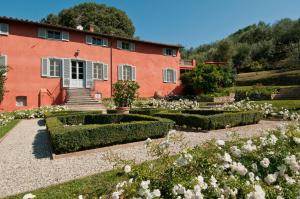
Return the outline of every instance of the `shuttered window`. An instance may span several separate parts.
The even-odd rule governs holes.
[[[163,72],[163,82],[166,83],[176,83],[176,70],[172,69],[164,69]]]
[[[9,25],[4,23],[0,23],[0,35],[8,35],[9,33]]]
[[[177,52],[176,49],[168,48],[163,48],[163,55],[168,56],[172,56],[176,57],[177,56]]]
[[[5,72],[3,75],[6,75],[7,69],[7,56],[5,55],[0,55],[0,70],[6,71]]]
[[[135,44],[131,42],[124,41],[118,40],[117,43],[117,48],[130,51],[135,51]]]
[[[41,75],[44,77],[61,77],[62,65],[63,61],[62,59],[52,58],[42,58],[41,67]]]
[[[86,38],[86,43],[90,45],[104,46],[108,46],[108,39],[104,38],[95,37],[87,35]]]
[[[106,64],[95,62],[93,64],[93,78],[97,80],[108,80],[108,65]]]
[[[69,41],[69,34],[68,32],[55,30],[43,28],[39,28],[38,31],[38,35],[40,38],[51,39],[58,40]]]
[[[123,80],[136,81],[136,67],[134,66],[129,65],[125,64],[123,65],[119,65],[118,68],[118,80]]]

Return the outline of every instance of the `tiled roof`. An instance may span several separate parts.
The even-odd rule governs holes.
[[[15,18],[3,16],[0,16],[0,20],[7,21],[17,22],[22,23],[32,24],[41,26],[46,27],[59,29],[64,30],[79,32],[92,35],[96,35],[109,38],[113,38],[117,39],[130,41],[135,42],[145,43],[150,44],[163,46],[170,47],[183,48],[183,46],[178,44],[170,44],[155,42],[142,40],[130,38],[123,37],[114,35],[106,34],[99,33],[82,30],[80,30],[73,28],[57,25],[53,25],[39,22],[28,20]]]

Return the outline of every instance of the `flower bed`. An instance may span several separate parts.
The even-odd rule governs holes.
[[[233,112],[214,114],[207,114],[214,112],[208,111],[204,113],[208,115],[201,115],[202,111],[200,110],[195,111],[185,111],[190,114],[184,113],[158,113],[154,115],[158,117],[167,118],[172,120],[177,124],[175,125],[183,126],[199,128],[206,130],[218,129],[223,128],[243,125],[254,124],[259,122],[262,118],[262,114],[257,111],[237,112]],[[220,111],[216,110],[215,113]]]
[[[163,137],[172,128],[174,123],[167,119],[157,118],[148,116],[129,114],[131,115],[115,114],[102,115],[100,114],[92,114],[88,113],[84,114],[80,113],[81,114],[74,114],[66,116],[50,117],[46,118],[46,123],[55,153],[65,153],[88,149],[123,143],[132,142],[147,139],[148,137],[153,138]]]

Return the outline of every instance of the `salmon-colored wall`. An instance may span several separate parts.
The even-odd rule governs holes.
[[[6,88],[7,92],[5,94],[4,99],[0,106],[1,110],[9,111],[19,109],[25,109],[54,104],[64,104],[65,92],[61,85],[61,78],[49,78],[41,77],[41,57],[47,57],[68,58],[95,61],[100,61],[108,64],[108,81],[96,80],[92,89],[92,93],[101,92],[103,97],[111,97],[111,84],[117,81],[118,75],[117,69],[119,64],[129,64],[136,67],[136,80],[140,86],[139,93],[140,97],[152,97],[156,91],[165,95],[171,92],[178,93],[180,90],[179,74],[180,56],[179,50],[176,57],[162,55],[163,46],[144,43],[135,42],[135,52],[117,49],[117,40],[113,39],[108,40],[113,48],[90,45],[85,44],[85,33],[73,31],[69,32],[70,36],[70,41],[61,41],[38,38],[38,25],[8,21],[10,34],[7,36],[0,36],[0,54],[7,55],[8,66],[11,68],[7,74]],[[177,69],[177,84],[167,83],[163,83],[163,75],[162,70],[167,67]],[[16,96],[27,96],[27,106],[21,108],[16,106]],[[75,53],[79,50],[78,57]]]

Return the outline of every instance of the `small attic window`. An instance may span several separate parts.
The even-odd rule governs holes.
[[[17,96],[16,99],[16,106],[19,107],[27,106],[27,96]]]

